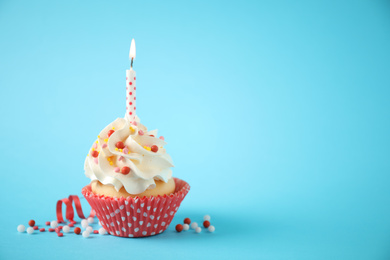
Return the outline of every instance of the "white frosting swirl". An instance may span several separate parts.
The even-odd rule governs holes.
[[[173,165],[172,160],[163,147],[167,143],[161,139],[157,138],[157,130],[147,131],[146,127],[139,123],[138,117],[135,123],[131,123],[127,120],[123,118],[118,118],[102,130],[99,135],[97,140],[92,147],[85,161],[85,175],[93,181],[98,180],[105,185],[112,184],[118,192],[123,186],[129,194],[138,194],[143,192],[147,189],[151,189],[156,187],[155,180],[160,180],[167,182],[172,176],[172,170],[170,169]],[[125,175],[119,170],[126,166],[130,168],[130,173]],[[119,149],[115,146],[117,142],[123,142],[126,149]],[[157,152],[150,151],[150,147],[155,145],[159,148]],[[96,157],[91,156],[95,150],[99,153]],[[110,137],[107,136],[110,130],[114,130]],[[138,134],[140,130],[144,133],[143,135]]]

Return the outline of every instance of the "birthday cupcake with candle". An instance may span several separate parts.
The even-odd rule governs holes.
[[[85,161],[85,174],[92,182],[81,190],[83,194],[95,212],[103,227],[112,235],[126,237],[142,237],[155,235],[163,232],[169,225],[190,187],[185,181],[172,177],[173,161],[165,149],[166,142],[162,136],[158,136],[157,130],[148,130],[140,121],[136,114],[136,74],[132,67],[135,56],[135,44],[133,39],[130,50],[131,68],[126,71],[126,114],[124,118],[119,118],[107,126],[98,134],[97,139],[92,146]]]

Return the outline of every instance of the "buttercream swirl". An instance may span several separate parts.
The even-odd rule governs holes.
[[[139,123],[138,118],[132,123],[123,118],[118,118],[102,130],[98,136],[97,140],[93,145],[85,161],[85,175],[93,181],[97,180],[106,185],[112,184],[118,192],[123,186],[129,194],[138,194],[143,192],[147,189],[151,189],[156,187],[155,180],[160,180],[167,182],[172,176],[172,171],[173,163],[171,158],[163,147],[167,142],[157,137],[157,130],[148,131],[146,127]],[[130,168],[130,173],[126,174],[121,174],[121,169],[126,166]],[[116,147],[117,142],[123,142],[125,147],[121,150]],[[151,151],[150,147],[155,145],[159,148],[157,152]],[[109,130],[114,130],[114,132],[109,136]]]

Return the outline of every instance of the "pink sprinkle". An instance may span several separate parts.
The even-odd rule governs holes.
[[[47,221],[45,222],[46,226],[50,226],[50,221]]]
[[[114,170],[115,172],[119,172],[120,170],[120,168],[119,167],[115,167]]]
[[[98,158],[94,158],[94,161],[97,165],[98,163]]]
[[[133,125],[137,126],[137,122],[135,121],[134,120]]]
[[[94,230],[93,232],[94,234],[98,234],[100,232],[98,230]]]
[[[96,149],[97,149],[97,143],[94,143],[93,148]]]
[[[127,154],[129,150],[127,149],[129,148],[124,148],[123,151],[124,154]]]
[[[164,140],[166,139],[162,136],[160,136],[159,139]]]
[[[141,129],[140,131],[139,129],[138,134],[142,136],[143,134],[144,136],[144,133]]]
[[[105,144],[102,145],[102,148],[106,148],[107,146],[106,142]]]

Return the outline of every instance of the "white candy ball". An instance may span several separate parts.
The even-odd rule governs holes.
[[[209,215],[206,215],[203,217],[204,221],[210,221],[210,219],[211,219]]]
[[[99,234],[101,235],[105,235],[106,233],[106,231],[103,227],[99,229]]]
[[[54,229],[58,226],[58,222],[54,220],[53,221],[52,220],[50,224],[51,228],[55,228]]]
[[[89,222],[87,223],[91,223],[90,224],[94,222],[94,218],[92,217],[88,217],[87,221]]]
[[[86,229],[86,231],[90,232],[89,233],[93,232],[93,228],[91,226],[87,226]]]
[[[62,231],[65,233],[69,233],[70,231],[70,227],[66,225],[64,227],[63,225]]]
[[[202,227],[196,227],[195,231],[196,233],[200,233],[202,229],[200,228]]]
[[[17,230],[18,232],[22,232],[21,233],[25,231],[25,226],[23,225],[18,225]]]
[[[88,224],[88,220],[87,219],[83,219],[81,222],[82,229],[83,227],[84,229],[87,228]]]
[[[82,235],[84,238],[88,238],[90,234],[90,232],[86,231],[85,230],[82,234]]]
[[[194,229],[195,229],[199,226],[198,225],[196,222],[192,222],[191,224],[191,228]]]
[[[32,227],[28,227],[27,229],[27,233],[30,234],[31,234],[35,231],[34,230]]]
[[[214,232],[215,231],[215,227],[211,225],[208,227],[208,231],[210,232]]]
[[[187,224],[183,224],[183,230],[189,230],[189,225]]]

